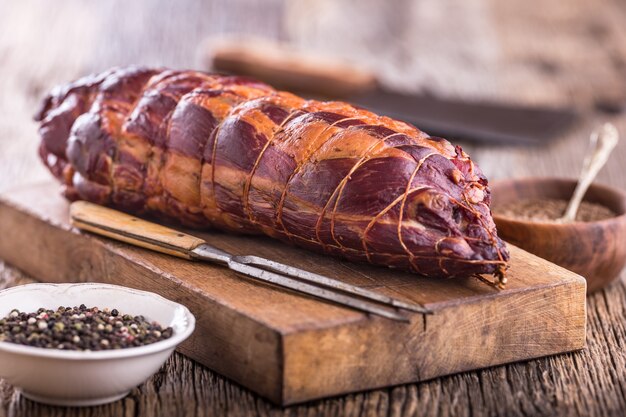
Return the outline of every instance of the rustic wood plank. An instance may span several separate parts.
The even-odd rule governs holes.
[[[264,238],[192,231],[210,244],[233,253],[267,257],[320,273],[320,265],[332,278],[368,286],[388,295],[392,292],[403,301],[417,301],[433,311],[433,315],[408,314],[409,324],[396,322],[316,300],[242,277],[221,266],[185,260],[73,230],[68,221],[69,204],[58,193],[58,186],[51,181],[0,195],[0,256],[43,282],[91,281],[112,283],[153,291],[186,305],[198,318],[196,333],[180,347],[183,353],[279,404],[290,404],[356,391],[430,379],[448,374],[579,349],[585,344],[585,282],[583,278],[512,246],[507,288],[499,291],[473,278],[442,280],[431,279],[404,272],[358,264],[350,264],[306,251]],[[175,231],[162,232],[153,223],[150,236],[161,239],[177,235]],[[95,214],[75,210],[82,220],[98,223]],[[115,220],[122,224],[131,216],[116,214]],[[101,213],[110,216],[111,209],[98,208]],[[184,241],[202,241],[188,235]]]
[[[626,8],[620,0],[550,2],[505,2],[494,0],[396,1],[393,8],[377,0],[358,1],[358,7],[350,0],[280,1],[227,1],[81,2],[73,0],[46,2],[23,0],[19,2],[0,2],[0,116],[0,189],[49,178],[35,156],[37,137],[31,117],[40,97],[51,85],[112,65],[140,63],[185,67],[198,66],[194,44],[210,34],[252,34],[287,40],[303,48],[348,57],[379,71],[390,85],[412,89],[426,88],[448,96],[487,97],[519,102],[554,103],[576,102],[589,107],[601,81],[605,92],[623,93],[626,40]],[[518,416],[541,415],[623,415],[626,408],[626,322],[626,284],[622,280],[588,298],[587,349],[581,352],[442,378],[429,382],[346,396],[282,410],[271,406],[243,389],[179,355],[174,357],[159,374],[125,400],[106,407],[82,410],[44,407],[25,400],[4,383],[0,383],[0,416],[29,416],[232,415],[292,416],[333,415],[361,416],[370,415],[495,415]],[[547,149],[465,147],[491,179],[527,175],[577,176],[589,131],[602,121],[611,120],[625,133],[626,119],[591,112],[578,128]],[[621,142],[598,181],[625,189],[626,141]],[[29,279],[10,266],[0,263],[0,285],[14,285]]]

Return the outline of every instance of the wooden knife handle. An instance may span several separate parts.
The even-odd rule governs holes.
[[[159,252],[191,260],[190,252],[205,241],[199,238],[123,213],[119,211],[84,201],[76,201],[70,205],[70,218],[72,225],[80,229]]]
[[[372,72],[357,66],[331,59],[300,53],[275,43],[263,42],[256,40],[241,41],[231,40],[211,43],[211,51],[209,55],[209,64],[214,70],[248,76],[258,79],[276,87],[294,91],[309,93],[331,97],[343,97],[356,93],[361,93],[375,88],[377,84],[376,77]]]

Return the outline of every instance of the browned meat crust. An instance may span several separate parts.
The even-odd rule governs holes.
[[[446,140],[429,136],[412,126],[343,103],[306,100],[249,79],[196,72],[133,67],[109,70],[52,90],[38,115],[41,137],[40,156],[53,174],[64,184],[67,198],[84,199],[135,213],[148,213],[174,219],[186,225],[201,228],[210,227],[242,233],[265,234],[299,246],[354,260],[403,269],[429,276],[445,277],[489,273],[501,276],[510,255],[497,235],[489,208],[490,196],[486,178],[460,147],[454,147]]]

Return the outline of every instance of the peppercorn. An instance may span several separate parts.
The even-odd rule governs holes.
[[[52,349],[89,351],[94,350],[119,349],[145,345],[164,340],[172,336],[174,330],[170,327],[163,329],[158,323],[148,321],[143,315],[134,316],[120,313],[117,309],[104,308],[100,310],[98,307],[88,308],[83,303],[78,307],[67,307],[61,306],[54,310],[40,308],[31,313],[23,313],[16,309],[11,310],[7,317],[0,319],[0,341]]]

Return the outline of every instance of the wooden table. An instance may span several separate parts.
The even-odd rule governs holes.
[[[207,37],[221,34],[256,35],[293,42],[296,46],[351,58],[378,71],[388,84],[413,89],[427,88],[440,94],[530,103],[562,104],[573,103],[587,110],[585,120],[557,143],[546,148],[482,147],[464,146],[491,179],[529,175],[554,175],[576,177],[590,129],[608,119],[626,133],[626,118],[616,115],[611,116],[592,110],[595,102],[620,102],[626,90],[626,8],[616,0],[553,2],[518,2],[441,0],[436,2],[398,0],[391,8],[388,2],[315,0],[254,2],[250,1],[128,2],[123,0],[98,3],[74,1],[38,2],[0,2],[0,190],[49,177],[36,159],[37,133],[31,118],[43,93],[53,85],[108,66],[135,63],[181,67],[202,67],[197,45]],[[92,409],[68,409],[42,406],[24,399],[9,385],[0,381],[0,417],[46,415],[98,416],[197,415],[393,415],[518,416],[543,415],[623,415],[626,405],[626,286],[623,279],[588,298],[588,346],[584,351],[452,376],[428,382],[351,395],[281,409],[176,353],[157,374],[122,401]],[[620,188],[626,187],[626,141],[622,141],[598,180]],[[0,261],[0,288],[33,280]]]

